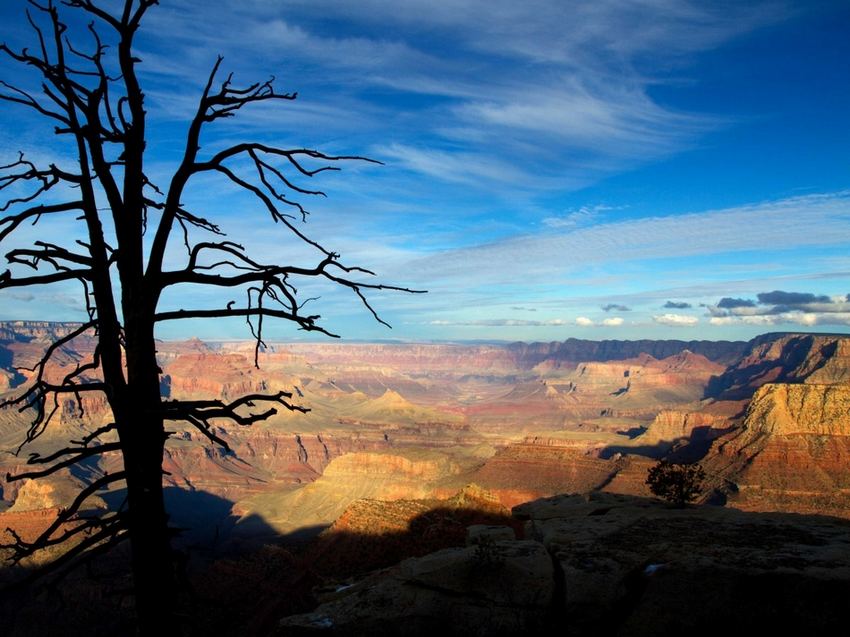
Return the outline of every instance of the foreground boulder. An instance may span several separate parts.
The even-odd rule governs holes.
[[[514,515],[526,520],[525,536],[540,541],[556,560],[556,576],[561,577],[561,617],[570,635],[597,635],[637,636],[714,634],[724,631],[785,634],[814,634],[839,629],[843,634],[850,619],[850,614],[845,601],[850,593],[850,549],[847,544],[850,522],[834,518],[777,513],[751,513],[724,507],[698,506],[678,509],[654,500],[613,494],[595,493],[588,496],[555,496],[515,507]]]
[[[512,528],[480,525],[469,529],[469,546],[438,551],[371,574],[353,584],[333,587],[312,612],[288,617],[279,624],[279,635],[426,635],[474,637],[480,635],[547,635],[639,637],[720,634],[845,634],[850,618],[846,600],[850,595],[850,521],[831,517],[781,513],[757,513],[716,506],[676,508],[650,498],[598,492],[585,495],[560,495],[523,504],[512,510],[517,521],[524,521],[523,540],[508,540]]]
[[[494,541],[476,546],[446,549],[420,558],[409,559],[390,569],[378,572],[349,587],[342,587],[313,612],[286,618],[280,624],[279,635],[462,635],[537,634],[548,627],[555,588],[552,560],[543,545],[532,541]]]

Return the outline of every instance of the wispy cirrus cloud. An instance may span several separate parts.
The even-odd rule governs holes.
[[[569,271],[595,264],[625,262],[631,260],[661,258],[667,259],[754,250],[752,227],[759,226],[758,246],[769,246],[773,251],[804,246],[843,244],[850,219],[850,191],[790,198],[725,209],[605,223],[568,232],[540,232],[467,248],[446,251],[413,262],[412,267],[420,276],[444,280],[474,274],[477,280],[491,280],[527,282],[530,275],[555,277]]]
[[[577,228],[588,225],[595,222],[599,219],[600,213],[618,209],[618,207],[601,204],[590,206],[582,206],[576,209],[568,210],[562,216],[548,217],[544,218],[541,222],[544,226],[551,228],[560,230]]]
[[[563,319],[554,319],[538,321],[533,320],[511,319],[490,319],[468,320],[446,320],[436,319],[428,322],[428,325],[437,326],[455,326],[478,327],[523,327],[562,326],[568,324]]]
[[[723,180],[722,158],[737,147],[721,139],[727,126],[746,127],[752,114],[722,98],[738,88],[702,62],[736,38],[789,18],[804,2],[707,3],[696,0],[529,0],[431,0],[339,2],[335,0],[245,0],[239,4],[175,0],[153,7],[139,35],[142,77],[149,107],[149,174],[160,184],[178,162],[187,122],[217,53],[240,86],[276,74],[279,89],[300,92],[299,101],[243,109],[236,118],[213,125],[202,140],[204,154],[245,138],[373,156],[387,166],[346,166],[342,175],[323,173],[315,186],[328,192],[330,200],[307,202],[314,214],[306,231],[352,264],[379,271],[381,280],[431,290],[425,297],[376,293],[373,298],[393,324],[471,327],[506,336],[512,328],[544,328],[535,333],[560,335],[562,327],[597,336],[609,327],[638,337],[638,331],[707,322],[686,312],[702,305],[715,325],[824,324],[843,320],[839,303],[818,292],[806,298],[767,296],[822,277],[828,294],[847,291],[826,279],[846,276],[850,262],[839,259],[850,222],[850,194],[843,192],[781,198],[783,193],[841,187],[844,178],[733,190],[721,196],[678,192],[697,169],[718,167],[718,183]],[[205,211],[263,261],[314,262],[315,257],[255,229],[253,215],[224,183],[202,178],[187,196],[187,205]],[[353,324],[350,297],[309,281],[299,288],[343,324]],[[652,163],[684,150],[680,187],[653,176]],[[24,140],[18,120],[0,120],[0,142]],[[5,6],[0,5],[0,37],[21,40]],[[714,201],[741,202],[757,203],[710,209]],[[705,139],[716,149],[716,157],[700,155]],[[837,261],[831,266],[814,264],[826,252]],[[653,209],[670,187],[670,206]],[[630,176],[650,178],[634,189]],[[704,100],[715,85],[726,92]],[[183,290],[168,302],[183,303]],[[674,201],[689,201],[689,213]],[[630,312],[628,323],[615,314]]]
[[[673,109],[656,98],[652,91],[672,69],[684,66],[690,57],[780,19],[774,2],[722,8],[689,0],[670,0],[662,3],[599,1],[562,2],[545,0],[519,4],[508,0],[435,3],[412,0],[401,11],[395,2],[376,0],[349,4],[330,1],[276,3],[260,0],[245,1],[237,10],[226,4],[212,6],[200,0],[185,0],[160,6],[149,15],[150,35],[141,33],[145,73],[158,77],[166,91],[151,94],[160,106],[175,109],[181,96],[198,90],[217,52],[226,55],[226,65],[242,75],[260,68],[282,76],[311,103],[352,104],[357,109],[341,109],[330,127],[360,140],[366,129],[379,141],[374,150],[422,175],[499,192],[531,187],[555,189],[578,188],[608,174],[688,147],[703,133],[725,124],[719,117]],[[227,24],[228,38],[221,37],[221,24]],[[256,114],[246,120],[261,125]]]

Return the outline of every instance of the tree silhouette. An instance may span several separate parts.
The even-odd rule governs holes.
[[[699,464],[688,465],[672,463],[665,460],[661,460],[648,470],[646,482],[653,494],[670,502],[679,507],[683,507],[697,498],[700,493],[706,477],[705,472]]]
[[[31,381],[3,404],[33,415],[20,450],[45,432],[64,401],[74,400],[82,411],[84,396],[103,393],[111,409],[112,421],[48,455],[29,454],[34,470],[6,477],[10,481],[42,477],[105,453],[121,454],[123,470],[98,476],[40,537],[30,543],[15,535],[15,561],[51,545],[72,546],[54,565],[65,565],[129,540],[137,613],[142,634],[166,634],[171,632],[176,585],[162,486],[162,461],[168,420],[189,423],[215,444],[227,446],[210,425],[214,418],[248,426],[281,410],[307,411],[286,391],[252,394],[233,400],[162,400],[154,337],[157,324],[181,319],[244,317],[256,342],[255,361],[263,343],[263,319],[275,318],[293,322],[299,329],[331,335],[306,308],[297,291],[303,280],[321,279],[350,290],[378,322],[384,323],[365,297],[370,290],[413,290],[369,281],[370,270],[349,266],[298,228],[308,213],[297,198],[325,194],[300,184],[344,160],[373,161],[360,156],[339,156],[305,148],[286,149],[248,140],[205,155],[201,149],[202,133],[211,126],[257,103],[287,103],[297,94],[277,92],[273,79],[239,87],[230,75],[220,79],[221,57],[214,63],[188,127],[182,160],[162,189],[147,176],[146,98],[138,76],[134,40],[143,18],[158,0],[124,0],[120,13],[104,9],[94,0],[63,0],[63,8],[91,21],[83,45],[76,30],[68,27],[53,0],[28,0],[28,17],[37,46],[19,50],[0,44],[1,53],[36,75],[37,85],[0,81],[0,100],[32,110],[55,126],[55,133],[74,157],[73,168],[39,164],[22,152],[0,168],[0,189],[8,194],[0,204],[0,241],[12,240],[21,226],[68,214],[80,222],[84,240],[40,241],[5,253],[11,268],[0,274],[0,289],[80,282],[89,318],[54,341],[31,371]],[[316,254],[308,266],[262,263],[239,244],[226,240],[221,225],[183,205],[187,185],[200,175],[216,175],[252,197],[262,212]],[[220,307],[160,307],[163,291],[186,285],[210,286],[244,293],[244,302],[224,301]],[[82,336],[96,336],[94,355],[57,380],[49,373],[55,357]],[[81,515],[88,497],[123,482],[128,496],[122,508],[93,518]],[[182,267],[172,268],[176,245],[186,249]]]

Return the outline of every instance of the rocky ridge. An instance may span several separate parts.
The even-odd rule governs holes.
[[[850,518],[850,385],[794,384],[769,383],[758,389],[750,404],[742,427],[717,440],[703,464],[717,475],[725,476],[735,485],[729,492],[730,503],[734,506],[750,510],[778,510],[828,514]]]
[[[646,496],[645,472],[653,459],[698,443],[709,450],[703,461],[712,470],[713,482],[732,502],[757,502],[792,508],[794,501],[819,493],[812,501],[837,514],[849,505],[842,498],[845,451],[838,427],[843,403],[838,389],[850,380],[850,339],[834,335],[781,334],[761,337],[748,344],[665,341],[567,341],[563,343],[498,345],[310,344],[272,345],[261,350],[259,371],[252,366],[253,343],[159,343],[163,392],[168,398],[214,397],[225,401],[245,393],[285,388],[312,410],[306,415],[284,411],[267,422],[248,428],[216,427],[216,433],[228,441],[233,452],[219,450],[194,431],[177,425],[166,455],[167,485],[214,495],[231,503],[242,518],[261,517],[279,532],[329,524],[354,500],[364,497],[392,499],[442,497],[471,481],[491,491],[506,505],[565,492],[578,493],[602,490]],[[39,444],[48,445],[110,417],[105,400],[86,396],[81,407],[72,398],[60,404],[60,427],[51,428]],[[3,327],[22,330],[5,344],[10,373],[70,325],[38,324]],[[87,358],[91,342],[63,350],[55,375]],[[794,482],[793,472],[809,467],[817,475],[822,464],[828,477]],[[802,413],[815,414],[821,402],[835,413],[812,417],[822,425],[799,421]],[[11,484],[2,495],[12,503],[18,490]],[[769,381],[776,387],[769,396],[759,388]],[[6,438],[5,412],[0,420],[0,437]],[[778,478],[784,452],[787,475]],[[805,396],[787,387],[810,387]],[[741,410],[755,393],[746,418]],[[114,470],[108,462],[99,470]]]
[[[840,384],[850,382],[850,338],[842,335],[792,334],[765,334],[752,340],[745,354],[725,371],[710,382],[706,389],[706,396],[718,400],[737,400],[750,398],[759,387],[767,383],[791,383]]]
[[[482,542],[481,527],[469,527],[470,546],[444,549],[371,574],[362,579],[331,589],[312,612],[282,618],[277,634],[296,635],[491,635],[551,634],[632,636],[698,634],[728,630],[729,626],[802,633],[842,630],[848,618],[842,599],[850,592],[850,553],[845,549],[848,521],[825,518],[808,519],[780,514],[753,514],[720,507],[676,509],[649,499],[599,493],[588,496],[556,496],[514,507],[513,517],[524,522],[523,539],[506,539],[510,535],[494,531]]]

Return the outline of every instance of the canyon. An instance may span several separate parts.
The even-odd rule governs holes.
[[[711,541],[693,520],[706,520],[726,534],[708,571],[721,583],[737,577],[720,562],[737,559],[741,528],[775,526],[793,539],[804,521],[775,517],[796,514],[834,520],[824,533],[831,547],[850,514],[850,335],[775,333],[744,342],[676,341],[581,341],[499,344],[427,343],[268,343],[255,355],[255,342],[158,342],[162,397],[231,400],[247,393],[286,390],[308,413],[284,411],[249,427],[215,425],[215,433],[231,447],[226,451],[192,428],[174,422],[166,449],[164,482],[174,524],[187,529],[180,541],[195,552],[212,551],[220,558],[272,545],[305,546],[317,572],[325,568],[328,577],[394,568],[366,587],[405,599],[400,582],[433,578],[452,589],[449,575],[480,565],[481,551],[462,547],[473,524],[496,524],[512,530],[511,540],[497,533],[496,563],[532,579],[522,585],[551,601],[565,584],[590,592],[558,602],[557,610],[589,623],[625,603],[616,595],[644,562],[675,564],[676,577],[691,583],[701,555],[684,547]],[[45,527],[81,486],[119,466],[121,459],[106,454],[103,459],[41,479],[1,483],[0,528],[18,529],[28,537]],[[25,470],[27,453],[50,453],[108,421],[109,409],[103,398],[62,399],[55,418],[41,436],[16,453],[26,431],[25,417],[14,408],[0,409],[0,472],[14,474]],[[7,399],[26,387],[32,366],[51,341],[75,328],[73,324],[0,322],[0,390]],[[696,508],[678,514],[654,500],[645,481],[648,469],[660,459],[701,463],[707,474]],[[347,595],[329,596],[318,610],[288,622],[290,632],[312,631],[317,617],[332,617],[342,635],[386,619],[368,617],[371,601],[355,609]],[[682,547],[667,549],[613,546],[614,538],[651,529],[672,539],[674,526],[690,537]],[[57,379],[92,356],[94,339],[84,336],[63,347],[49,376]],[[642,584],[642,599],[659,606],[665,586],[679,586],[668,575]],[[534,608],[540,600],[504,599],[504,591],[489,591],[498,607]],[[635,604],[618,628],[639,635],[637,619],[648,607]],[[107,509],[120,502],[121,492],[104,490],[90,506]],[[608,576],[595,575],[574,551],[605,561]],[[421,559],[437,550],[450,551],[432,563],[395,563],[404,558]],[[804,571],[823,556],[813,549],[803,557]],[[850,559],[844,551],[835,561],[850,574]],[[409,604],[439,605],[435,599],[414,597]],[[765,552],[759,571],[777,568]]]

